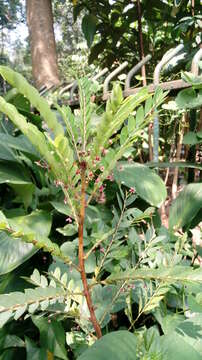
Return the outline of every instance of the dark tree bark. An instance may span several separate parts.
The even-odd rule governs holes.
[[[57,63],[56,48],[54,32],[53,25],[53,16],[52,11],[51,0],[26,0],[27,23],[29,30],[31,48],[32,64],[32,71],[35,84],[38,89],[43,86],[50,87],[59,83],[58,67]]]
[[[143,43],[142,26],[142,22],[141,17],[142,19],[141,7],[140,0],[137,0],[137,7],[138,19],[138,23],[139,41],[139,46],[140,50],[139,51],[140,55],[140,59],[141,61],[144,57],[144,47]],[[143,78],[143,86],[146,86],[146,69],[144,64],[141,69],[141,73]]]

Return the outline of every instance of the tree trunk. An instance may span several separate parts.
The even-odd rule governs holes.
[[[138,22],[138,26],[139,40],[140,56],[140,60],[144,59],[144,49],[143,42],[142,25],[142,20],[141,7],[140,0],[137,0],[137,4]],[[143,80],[143,86],[145,86],[147,85],[146,78],[146,68],[144,64],[141,68],[141,72]]]
[[[53,25],[53,16],[52,11],[51,0],[26,0],[27,24],[29,29],[30,41],[31,45],[32,67],[32,72],[36,87],[39,89],[43,86],[50,87],[59,83],[58,68],[57,63],[56,48]]]

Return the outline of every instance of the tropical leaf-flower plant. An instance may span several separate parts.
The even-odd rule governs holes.
[[[71,258],[55,243],[46,237],[37,237],[37,233],[32,233],[18,228],[1,213],[0,227],[14,238],[20,238],[27,243],[31,243],[37,248],[41,248],[50,253],[78,271],[83,285],[83,295],[86,301],[90,316],[91,323],[98,339],[102,336],[101,327],[97,319],[91,295],[91,288],[96,279],[91,279],[90,285],[86,275],[85,264],[88,257],[101,243],[103,239],[99,239],[87,253],[84,252],[84,230],[86,209],[93,200],[99,196],[101,202],[104,197],[104,181],[112,176],[112,172],[118,162],[141,134],[142,129],[152,120],[154,112],[163,101],[166,95],[158,88],[153,97],[145,87],[137,94],[124,99],[120,85],[114,84],[110,99],[106,102],[106,109],[96,126],[93,120],[94,104],[90,101],[93,89],[92,84],[87,78],[78,79],[79,89],[80,109],[75,115],[68,106],[56,106],[59,113],[62,118],[62,122],[57,120],[55,112],[51,110],[47,101],[39,95],[36,89],[29,84],[21,75],[6,67],[0,65],[0,73],[6,81],[20,93],[24,95],[39,112],[44,122],[44,131],[39,130],[35,125],[27,121],[26,117],[19,113],[15,106],[7,102],[4,98],[0,97],[0,109],[30,141],[41,156],[41,162],[48,172],[50,177],[57,187],[60,187],[64,195],[64,204],[68,210],[68,221],[74,224],[78,232],[78,259],[77,263],[72,262]],[[18,300],[18,306],[7,312],[2,319],[3,324],[13,317],[17,319],[27,308],[21,308]],[[41,297],[39,303],[53,298],[53,289],[49,287],[43,290],[43,296],[38,292]],[[21,299],[21,304],[25,303],[25,297],[31,307],[32,303],[31,298],[32,293],[28,292]],[[1,318],[4,311],[4,302],[0,302]],[[63,294],[62,289],[57,294],[59,299]],[[43,303],[42,307],[48,304]],[[5,301],[9,299],[9,294]]]

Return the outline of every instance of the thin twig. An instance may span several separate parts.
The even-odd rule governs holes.
[[[118,231],[120,225],[125,211],[126,206],[126,202],[128,195],[126,192],[126,196],[124,200],[123,206],[118,223],[117,223],[111,240],[101,261],[101,262],[97,270],[96,278],[95,278],[96,280],[99,274],[102,268],[107,256],[110,251],[113,244]]]
[[[84,258],[86,260],[95,249],[104,241],[112,234],[114,230],[113,230],[109,232],[108,233],[103,235],[93,246],[86,254]]]
[[[124,281],[123,283],[115,295],[110,304],[107,308],[102,316],[102,318],[100,320],[100,324],[102,324],[103,320],[104,322],[105,317],[110,311],[110,310],[115,302],[119,296],[121,292],[122,292],[128,281],[129,280]]]

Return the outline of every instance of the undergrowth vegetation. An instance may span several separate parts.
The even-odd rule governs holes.
[[[151,169],[151,164],[139,164],[133,161],[135,145],[141,143],[145,129],[152,120],[157,111],[161,113],[167,95],[159,87],[152,96],[145,87],[137,94],[124,99],[120,85],[115,83],[104,112],[91,100],[94,90],[93,83],[86,78],[78,79],[80,107],[73,112],[69,106],[55,104],[53,109],[21,75],[6,67],[0,65],[0,74],[13,87],[4,98],[0,97],[0,108],[2,115],[0,138],[0,200],[1,204],[0,221],[0,326],[0,359],[13,359],[17,356],[28,359],[76,359],[80,360],[103,359],[157,359],[200,359],[202,355],[202,281],[200,236],[195,234],[201,230],[197,226],[201,220],[202,188],[200,183],[191,183],[185,186],[171,206],[168,229],[162,225],[159,210],[167,198],[166,186],[156,171]],[[202,136],[197,133],[199,143]]]

